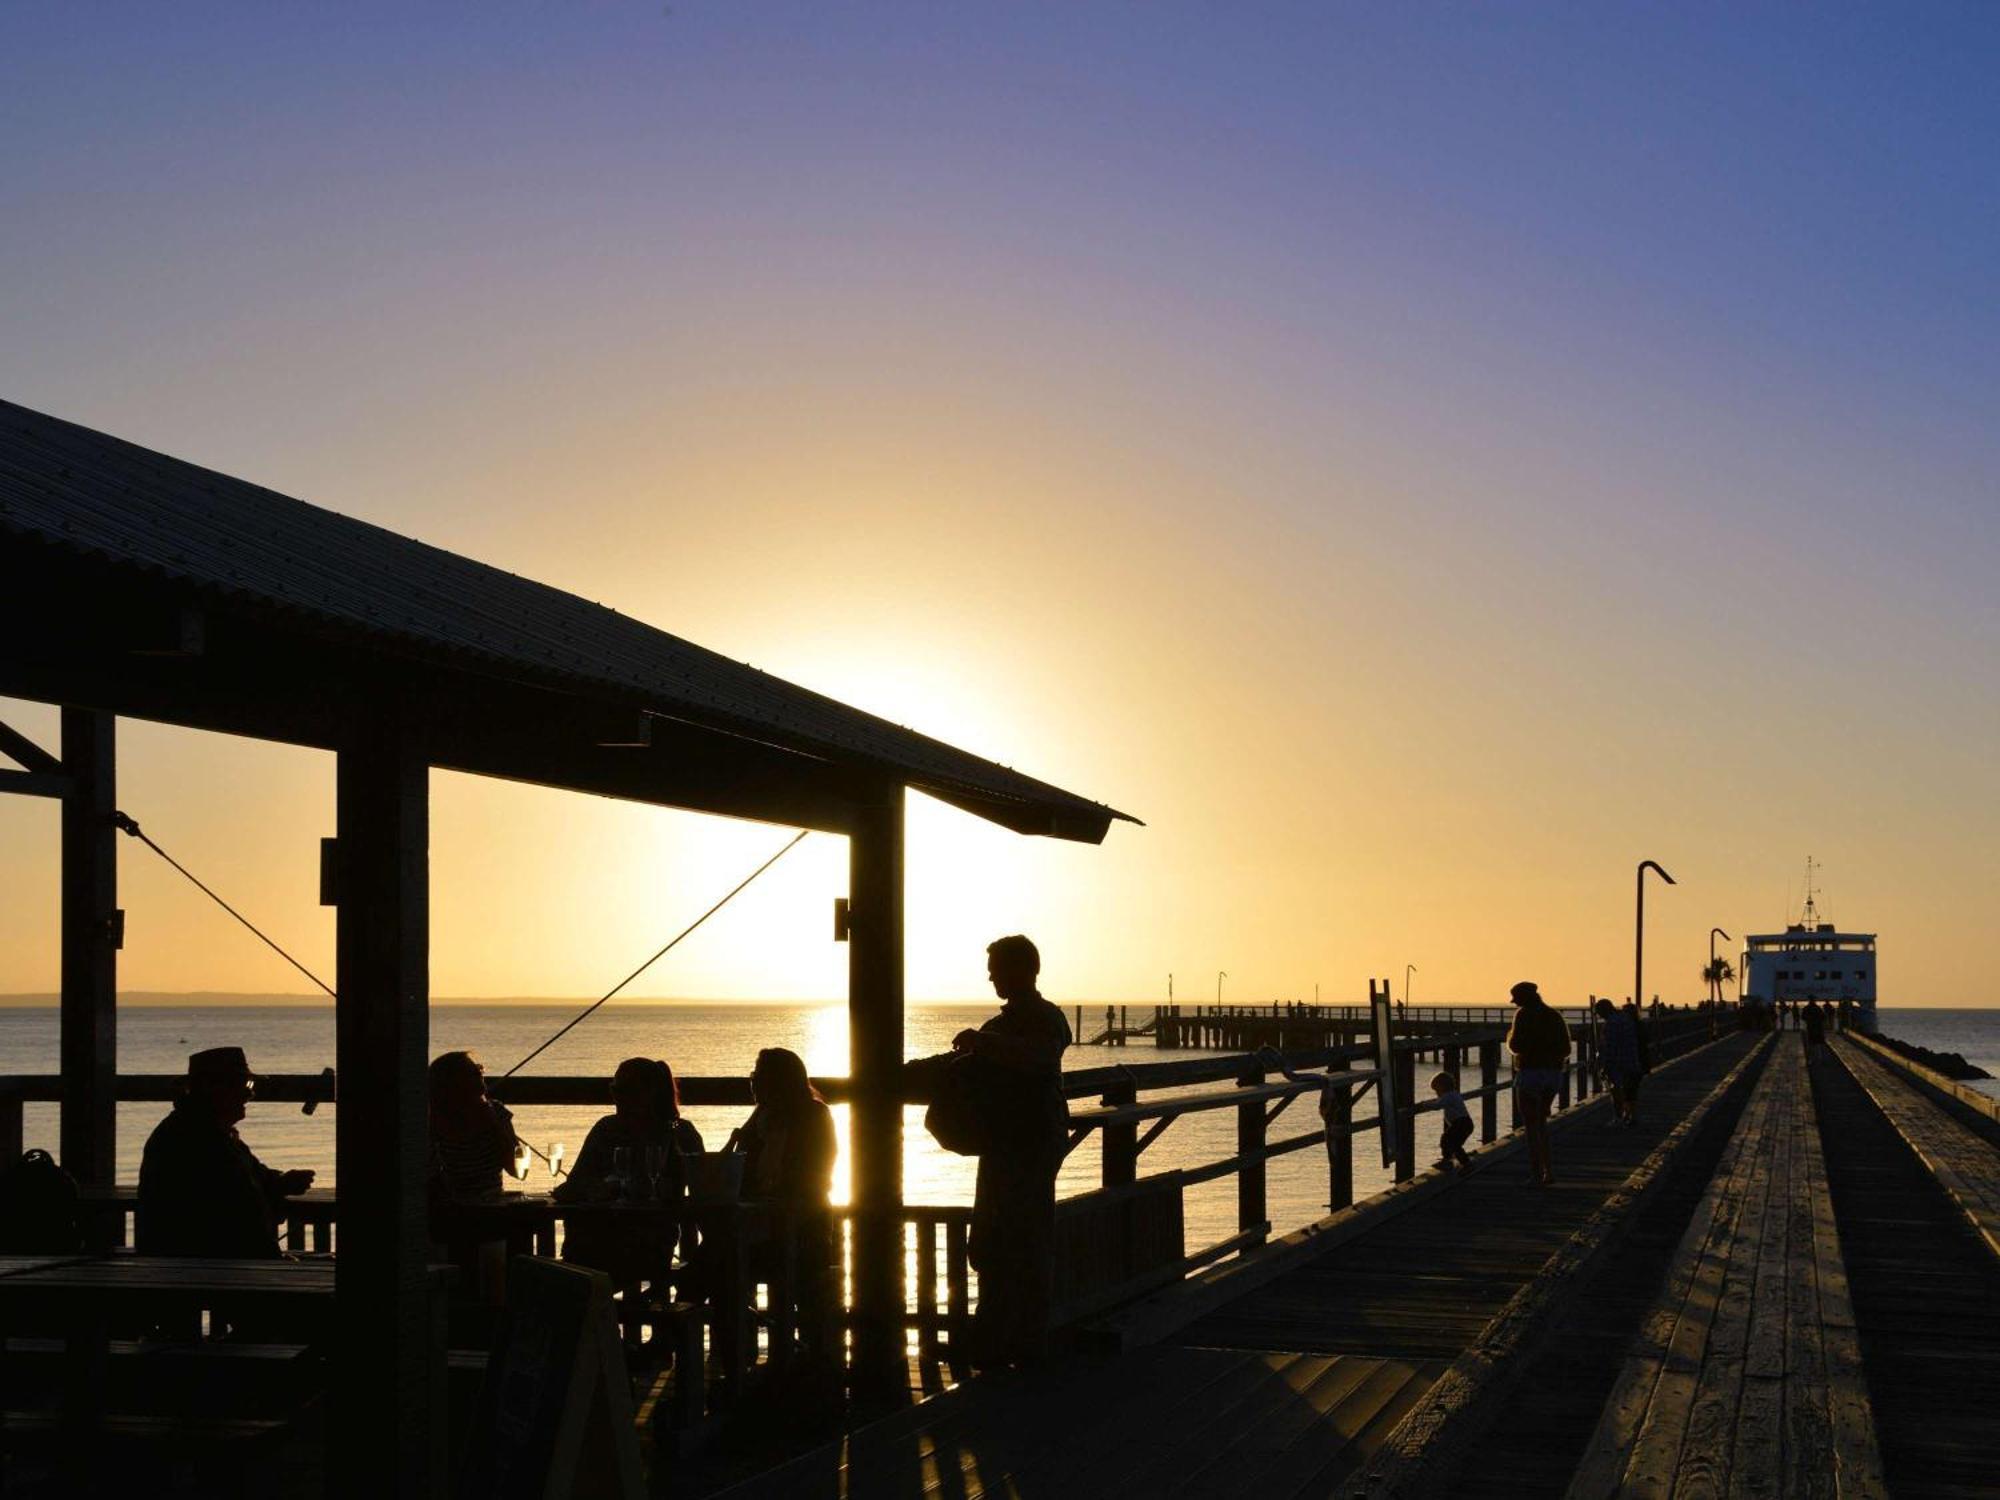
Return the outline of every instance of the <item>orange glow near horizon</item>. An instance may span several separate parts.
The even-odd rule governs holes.
[[[987,941],[1020,930],[1041,943],[1051,997],[1084,1002],[1214,998],[1354,1000],[1414,962],[1418,1002],[1496,1002],[1522,977],[1564,1001],[1631,988],[1633,865],[1656,858],[1680,883],[1648,895],[1648,991],[1696,997],[1712,925],[1740,935],[1783,925],[1813,853],[1833,920],[1880,933],[1885,1004],[2000,1003],[1974,934],[1991,925],[2000,830],[1995,238],[1991,7],[1909,20],[1886,7],[1831,28],[1662,6],[1587,23],[1560,9],[1490,7],[1447,27],[1421,7],[1290,7],[1247,26],[1231,7],[1014,7],[531,7],[495,14],[202,5],[13,9],[0,74],[9,104],[0,389],[8,398],[564,589],[1144,819],[1094,848],[1022,838],[917,796],[909,806],[908,989],[913,999],[982,997]],[[432,993],[449,997],[598,995],[783,841],[787,831],[443,774],[434,777]],[[333,915],[317,904],[317,842],[334,824],[328,756],[135,723],[123,727],[119,799],[146,829],[317,967],[331,968]],[[816,836],[634,988],[640,995],[821,1000],[846,992],[830,907],[847,883],[843,842]],[[297,991],[303,983],[142,849],[122,849],[126,991]],[[0,994],[57,985],[55,806],[0,795]],[[0,703],[0,716],[52,744],[50,709]]]

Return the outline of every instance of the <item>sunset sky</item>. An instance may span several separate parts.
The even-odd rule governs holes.
[[[1210,998],[1363,1000],[1372,974],[1431,1002],[1498,1002],[1524,976],[1564,1003],[1631,988],[1633,864],[1654,857],[1681,882],[1649,891],[1648,990],[1694,999],[1711,927],[1767,932],[1795,913],[1807,854],[1823,863],[1823,913],[1881,936],[1885,1004],[1991,1004],[2000,805],[2000,8],[1986,6],[788,5],[537,2],[409,6],[11,5],[0,25],[0,395],[542,580],[1135,814],[1098,848],[1027,839],[913,798],[908,986],[914,1000],[980,995],[986,941],[1019,929],[1043,944],[1046,993],[1065,1002]],[[784,841],[787,831],[435,774],[433,994],[443,997],[598,994]],[[159,841],[331,979],[333,915],[316,902],[318,840],[334,828],[330,756],[126,723],[119,802]],[[792,999],[843,995],[845,951],[829,940],[845,845],[817,834],[638,987],[637,994]],[[123,846],[126,990],[294,991],[304,982],[140,849]],[[0,797],[0,993],[56,987],[56,807]],[[52,709],[3,703],[0,717],[54,745]]]

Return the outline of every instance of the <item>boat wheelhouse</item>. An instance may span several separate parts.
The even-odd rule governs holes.
[[[1801,922],[1787,926],[1782,933],[1748,935],[1741,965],[1743,1000],[1764,1004],[1790,1004],[1817,1001],[1849,1006],[1855,1026],[1869,1034],[1876,1032],[1876,934],[1842,931],[1819,917],[1812,891],[1809,862],[1807,893]]]

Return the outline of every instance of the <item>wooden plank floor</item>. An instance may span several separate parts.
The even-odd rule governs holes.
[[[1872,1497],[1882,1494],[1882,1466],[1862,1376],[1846,1276],[1835,1231],[1800,1037],[1781,1035],[1708,1189],[1689,1221],[1654,1307],[1637,1336],[1567,1493],[1574,1500],[1630,1495],[1705,1496],[1769,1494]]]
[[[1842,1036],[1831,1043],[1847,1070],[1938,1181],[1994,1254],[2000,1257],[2000,1149],[1949,1114],[1911,1082],[1908,1076]]]
[[[1705,1095],[1754,1043],[1748,1037],[1729,1040],[1652,1079],[1645,1103],[1657,1125],[1633,1131],[1604,1129],[1601,1109],[1557,1130],[1555,1188],[1530,1187],[1522,1162],[1499,1162],[1383,1226],[1194,1324],[1174,1342],[1113,1357],[1065,1362],[1046,1374],[974,1381],[725,1492],[738,1500],[768,1497],[1057,1497],[1126,1494],[1272,1499],[1327,1495],[1363,1466],[1451,1360],[1657,1143],[1662,1128]]]
[[[1739,1035],[1648,1081],[1641,1098],[1639,1129],[1605,1128],[1606,1111],[1597,1111],[1557,1130],[1554,1157],[1557,1185],[1545,1189],[1528,1184],[1525,1158],[1514,1158],[1477,1172],[1450,1190],[1188,1327],[1180,1342],[1206,1346],[1362,1353],[1406,1359],[1449,1359],[1470,1344],[1489,1320],[1647,1156],[1667,1126],[1685,1115],[1753,1045],[1753,1038]]]
[[[1447,1477],[1449,1494],[1471,1500],[1563,1495],[1583,1457],[1586,1445],[1622,1371],[1633,1341],[1652,1312],[1686,1231],[1718,1171],[1728,1170],[1724,1160],[1758,1074],[1753,1066],[1712,1112],[1591,1279],[1589,1295],[1572,1299],[1541,1349],[1511,1377],[1509,1393],[1472,1452]]]
[[[1956,1204],[1834,1053],[1816,1056],[1810,1065],[1833,1208],[1848,1273],[1861,1354],[1890,1490],[1895,1496],[1991,1496],[2000,1490],[2000,1265]]]

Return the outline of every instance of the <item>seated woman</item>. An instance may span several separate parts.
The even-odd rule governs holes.
[[[590,1129],[570,1174],[552,1192],[556,1200],[571,1205],[653,1196],[638,1184],[657,1180],[659,1201],[671,1205],[681,1197],[686,1176],[681,1158],[704,1150],[700,1132],[681,1115],[676,1078],[665,1061],[635,1057],[621,1062],[609,1086],[615,1112],[599,1119]],[[671,1255],[675,1236],[658,1225],[576,1215],[567,1222],[563,1259],[605,1271],[620,1283],[652,1278],[662,1272]],[[693,1228],[688,1226],[680,1239],[686,1251],[693,1250]]]
[[[477,1301],[496,1305],[504,1301],[506,1245],[491,1223],[485,1221],[477,1205],[498,1195],[503,1175],[521,1176],[517,1163],[518,1144],[510,1112],[486,1092],[484,1069],[469,1051],[441,1053],[430,1066],[430,1211],[432,1239],[445,1247],[445,1256],[465,1274],[459,1292]]]
[[[510,1111],[486,1092],[484,1069],[469,1051],[441,1053],[429,1068],[431,1161],[433,1183],[449,1201],[464,1201],[499,1192],[503,1173],[517,1177],[517,1140]]]
[[[831,1112],[810,1082],[802,1058],[786,1048],[769,1048],[759,1052],[751,1079],[756,1108],[731,1141],[745,1150],[744,1193],[778,1207],[793,1250],[800,1332],[809,1350],[820,1347],[831,1331],[827,1324],[829,1273],[835,1257],[832,1216],[828,1204],[838,1146]],[[778,1269],[773,1255],[752,1267],[762,1277],[774,1276]]]

